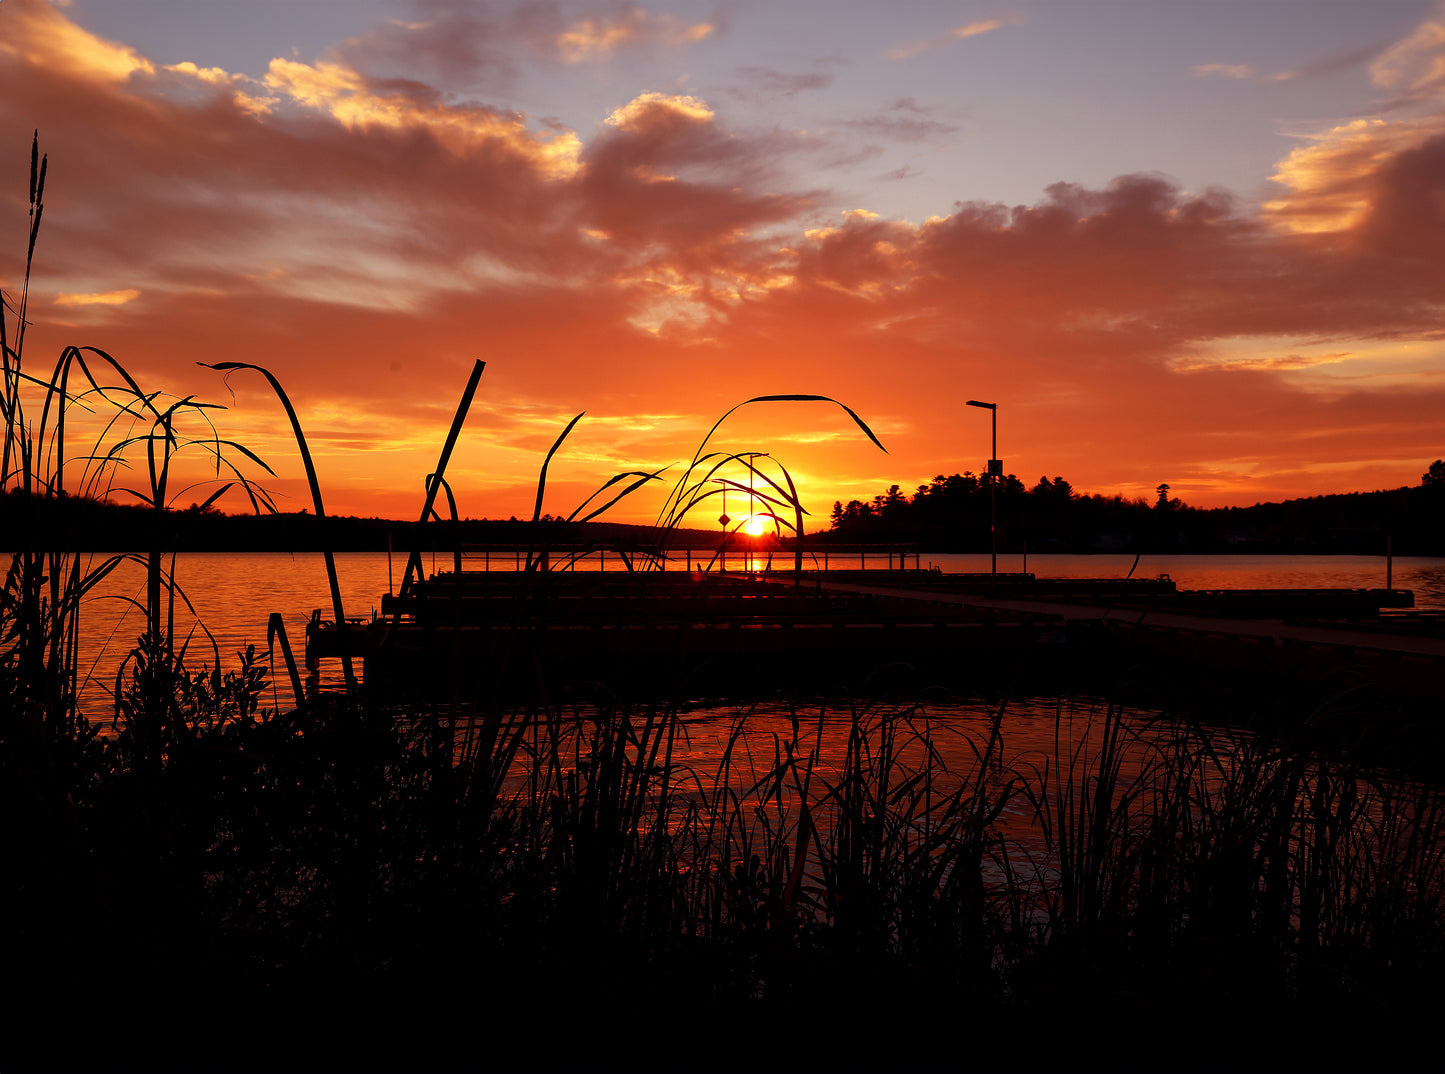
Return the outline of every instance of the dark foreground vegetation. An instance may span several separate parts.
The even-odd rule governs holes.
[[[79,400],[137,415],[147,432],[83,452],[86,490],[128,449],[143,457],[154,526],[137,559],[146,565],[145,628],[119,670],[109,713],[80,712],[78,651],[87,596],[115,568],[17,534],[0,602],[0,828],[7,979],[4,1068],[736,1068],[1393,1066],[1411,1063],[1439,1004],[1445,960],[1445,811],[1434,783],[1367,771],[1316,718],[1280,735],[1218,730],[1199,698],[1145,719],[1113,705],[1059,702],[1059,747],[1043,757],[1011,747],[1007,704],[951,766],[925,707],[905,702],[799,704],[787,734],[751,737],[745,710],[720,757],[684,764],[685,727],[675,706],[630,707],[625,683],[560,700],[538,683],[531,699],[504,706],[486,684],[452,704],[394,707],[357,685],[280,712],[262,706],[271,664],[251,649],[230,665],[175,636],[172,612],[185,593],[166,553],[169,459],[198,444],[265,506],[238,464],[264,465],[238,444],[177,432],[200,405],[162,402],[103,352],[68,349],[48,383],[21,375],[25,295],[5,340],[4,486],[41,499],[65,494],[65,413]],[[668,509],[673,523],[703,498],[724,461],[756,468],[759,455],[704,456],[701,448]],[[444,464],[481,370],[476,369],[427,495],[426,519],[444,488]],[[319,516],[325,513],[297,418],[275,378],[268,377],[296,428]],[[798,505],[785,474],[769,486],[781,518]],[[43,165],[30,179],[33,224],[45,183]],[[826,757],[821,740],[838,732],[844,746]],[[653,475],[620,475],[621,493]]]
[[[744,708],[722,756],[691,766],[679,762],[687,731],[675,708],[631,708],[602,692],[563,703],[398,712],[355,692],[278,714],[260,707],[266,671],[248,658],[228,674],[187,672],[174,652],[141,644],[122,684],[111,735],[43,707],[7,665],[3,754],[8,968],[26,990],[10,1004],[9,1067],[487,1068],[1076,1067],[1400,1066],[1435,1017],[1445,965],[1445,800],[1436,784],[1365,770],[1308,722],[1285,736],[1226,731],[1183,713],[1135,714],[1098,702],[1058,702],[1059,748],[1047,757],[1011,748],[1007,704],[952,768],[943,759],[950,730],[931,723],[926,706],[890,702],[799,705],[789,734],[752,736]],[[1186,1052],[1172,1038],[1181,1019],[1209,1031]],[[1073,1051],[1104,1025],[1118,1035]],[[825,734],[847,746],[826,758]]]

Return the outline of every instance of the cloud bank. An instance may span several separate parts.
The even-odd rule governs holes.
[[[883,218],[834,194],[828,166],[842,147],[807,131],[749,124],[747,115],[675,86],[598,104],[593,127],[574,130],[488,100],[519,54],[560,69],[602,63],[628,49],[689,49],[712,39],[716,27],[609,5],[569,22],[528,6],[506,19],[470,5],[445,9],[432,22],[385,24],[321,57],[276,57],[263,72],[225,72],[200,56],[167,66],[90,33],[49,3],[9,0],[0,10],[0,139],[17,162],[37,126],[52,166],[32,307],[35,346],[93,342],[121,358],[146,383],[230,402],[229,388],[195,362],[254,361],[274,369],[324,442],[317,456],[336,511],[411,515],[472,359],[490,364],[452,479],[468,515],[524,513],[541,455],[573,413],[590,411],[553,471],[558,509],[616,470],[657,467],[691,455],[695,437],[740,398],[775,392],[827,393],[860,410],[891,448],[885,459],[826,412],[797,407],[729,422],[739,447],[774,444],[816,506],[983,463],[987,433],[963,399],[999,401],[1001,449],[1011,470],[1063,473],[1081,490],[1143,494],[1162,480],[1194,504],[1226,503],[1410,482],[1444,448],[1445,384],[1445,33],[1438,18],[1375,57],[1371,75],[1391,107],[1320,130],[1278,163],[1278,195],[1255,209],[1222,190],[1189,191],[1159,174],[1127,174],[1098,189],[1058,182],[1026,206],[967,201],[923,222]],[[277,462],[283,494],[300,486],[277,416],[260,386],[233,376],[236,435]],[[911,100],[839,124],[863,137],[924,141],[953,131]],[[20,169],[0,184],[13,235],[25,213]],[[825,80],[765,72],[758,81],[780,95],[827,85]],[[938,40],[968,40],[1006,25],[998,20],[959,27]],[[24,249],[13,242],[0,273],[13,288]]]

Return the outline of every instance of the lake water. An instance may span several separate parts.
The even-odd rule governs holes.
[[[330,595],[321,554],[215,553],[178,556],[175,574],[195,613],[181,606],[175,615],[179,632],[190,632],[190,667],[211,663],[218,652],[224,669],[234,668],[236,652],[253,643],[264,657],[267,619],[272,612],[282,613],[299,660],[305,625],[314,607],[330,618]],[[750,705],[722,704],[702,699],[682,707],[675,762],[695,772],[706,787],[725,756],[733,766],[726,778],[742,794],[769,770],[783,744],[794,740],[800,750],[816,749],[820,775],[834,780],[846,754],[852,708],[840,699],[800,701],[796,708],[774,697]],[[1169,575],[1181,589],[1246,588],[1378,588],[1384,585],[1385,562],[1375,557],[1148,556],[1136,565],[1133,555],[1111,556],[1029,556],[1028,569],[1040,577],[1108,577]],[[1007,703],[1002,725],[1003,764],[1010,769],[1045,771],[1071,757],[1087,766],[1079,744],[1096,739],[1104,702],[1090,697],[1012,699]],[[106,592],[91,599],[85,611],[82,673],[95,676],[82,690],[82,704],[89,716],[107,725],[111,707],[108,690],[117,666],[143,627],[144,566],[128,562],[107,579]],[[902,711],[909,734],[926,734],[946,780],[970,773],[989,741],[997,704],[965,698],[906,711],[865,703],[864,722],[869,725]],[[336,556],[343,603],[348,616],[371,617],[388,587],[387,555],[359,553]],[[1394,562],[1394,586],[1414,590],[1419,608],[1445,609],[1445,559],[1399,559]],[[1131,740],[1125,775],[1132,779],[1153,763],[1161,739],[1151,729]],[[934,555],[923,561],[948,573],[987,572],[988,555]],[[1030,805],[1020,796],[999,819],[1005,830],[1032,831]],[[268,707],[287,708],[293,703],[278,653]],[[998,565],[1001,573],[1023,570],[1022,557],[1002,556]],[[1133,711],[1129,723],[1142,728],[1157,714]],[[917,739],[905,752],[905,761],[923,762]],[[390,587],[400,583],[402,562],[391,561]],[[435,568],[448,569],[450,557],[438,557]],[[741,719],[746,729],[729,748]]]
[[[747,706],[698,700],[679,709],[672,772],[682,798],[705,811],[720,801],[733,801],[736,823],[723,826],[734,846],[794,845],[805,805],[821,840],[830,839],[837,816],[836,800],[827,789],[841,785],[854,726],[862,733],[851,747],[887,773],[891,813],[910,838],[950,813],[940,803],[956,793],[965,817],[992,813],[980,876],[991,891],[1019,891],[1024,918],[1042,929],[1066,859],[1054,838],[1099,771],[1109,707],[1091,697],[1009,699],[1004,707],[976,698],[913,707],[835,698],[802,700],[794,706],[773,697]],[[234,652],[250,642],[264,651],[266,619],[280,611],[298,649],[312,608],[330,609],[330,597],[322,555],[194,554],[177,558],[176,577],[213,636],[224,667],[234,666]],[[1181,771],[1171,750],[1174,743],[1209,744],[1190,753],[1199,762],[1186,789],[1175,789],[1208,816],[1251,740],[1244,730],[1176,726],[1153,711],[1124,712],[1115,796],[1134,795],[1131,831],[1148,829],[1151,788],[1166,786],[1160,773]],[[1138,563],[1134,577],[1168,574],[1183,588],[1382,587],[1384,563],[1368,557],[1155,557]],[[108,593],[89,602],[85,630],[89,658],[106,681],[143,626],[136,602],[144,600],[144,567],[130,562],[109,579]],[[389,586],[386,555],[337,555],[343,603],[350,616],[370,616]],[[1041,577],[1122,577],[1135,565],[1133,556],[1031,556],[1028,568]],[[1421,606],[1445,608],[1445,559],[1395,561],[1395,585],[1414,589]],[[1361,805],[1352,830],[1396,819],[1370,781],[1355,780]],[[988,556],[933,556],[933,564],[948,572],[986,572]],[[572,743],[584,739],[593,711],[558,707],[550,718],[574,724]],[[98,680],[83,693],[89,714],[103,721],[110,705]],[[806,780],[770,778],[789,751],[803,760]],[[1377,855],[1391,848],[1394,829],[1382,824],[1379,836],[1365,830],[1366,850]],[[805,858],[804,885],[823,885],[815,854]],[[561,762],[568,773],[581,769],[584,742]],[[512,790],[524,794],[531,771],[519,762]],[[878,765],[877,752],[896,742],[896,764]],[[198,628],[191,640],[192,652],[212,650]],[[1021,559],[1001,557],[999,570],[1020,571]],[[289,692],[278,688],[269,705],[290,706]],[[177,624],[189,630],[194,617],[177,613]],[[458,723],[458,739],[466,742],[469,727]],[[393,560],[392,585],[401,576]]]
[[[320,553],[191,553],[178,556],[174,573],[191,607],[177,603],[177,633],[190,636],[190,665],[213,664],[218,653],[223,668],[233,667],[236,653],[250,643],[264,653],[267,621],[272,612],[281,612],[299,661],[310,611],[319,607],[329,619],[331,604],[323,557]],[[1384,588],[1386,576],[1385,558],[1366,556],[1146,556],[1120,555],[1029,555],[1026,569],[1039,577],[1125,577],[1145,578],[1168,574],[1180,589],[1251,588]],[[144,566],[129,561],[114,572],[88,601],[82,620],[84,640],[81,674],[94,680],[81,691],[89,711],[105,708],[105,684],[112,682],[117,664],[143,630],[143,617],[135,602],[144,602]],[[343,553],[335,555],[343,603],[347,616],[368,618],[379,610],[381,595],[400,584],[405,559],[380,553]],[[1396,557],[1393,563],[1393,586],[1414,591],[1417,608],[1445,610],[1445,558]],[[947,573],[986,573],[991,566],[988,554],[936,555],[921,556],[921,566],[935,566]],[[1024,556],[1000,555],[999,572],[1024,571]],[[424,569],[451,569],[450,555],[424,556]],[[492,560],[492,569],[511,569],[510,560]],[[873,553],[867,566],[884,566],[882,557]],[[615,559],[602,563],[603,569],[616,570],[621,566]],[[833,567],[849,566],[844,557],[832,556]]]

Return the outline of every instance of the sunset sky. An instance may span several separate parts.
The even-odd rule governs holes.
[[[283,413],[259,376],[222,376],[195,363],[244,360],[272,368],[291,394],[310,437],[330,513],[413,517],[474,359],[488,364],[449,477],[464,516],[529,515],[543,454],[573,415],[587,411],[551,467],[546,510],[565,515],[612,473],[684,463],[715,418],[748,396],[796,392],[832,396],[856,410],[889,449],[880,453],[837,407],[787,402],[741,411],[721,429],[719,447],[771,452],[789,469],[821,527],[832,503],[985,466],[989,417],[966,399],[998,402],[1000,456],[1025,482],[1062,474],[1080,491],[1149,496],[1160,481],[1193,506],[1215,506],[1412,484],[1445,449],[1445,6],[1431,2],[1331,2],[459,3],[4,0],[0,4],[0,286],[12,294],[23,270],[30,138],[37,127],[50,165],[31,298],[30,372],[45,376],[64,344],[97,345],[121,360],[145,387],[226,404],[217,427],[261,453],[280,474],[268,483],[286,510],[310,506]],[[662,503],[661,489],[608,517],[647,522]]]

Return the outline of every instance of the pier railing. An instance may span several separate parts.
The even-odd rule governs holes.
[[[554,543],[543,546],[512,543],[462,545],[460,551],[463,570],[489,572],[517,572],[526,568],[529,556],[543,561],[544,568],[592,571],[666,570],[714,570],[722,572],[786,572],[794,569],[794,549],[789,541],[745,539],[725,548],[692,547],[671,549],[663,557],[643,548],[602,547],[585,543]],[[921,569],[919,545],[911,543],[821,544],[805,547],[803,563],[806,570],[871,570],[896,571]]]

